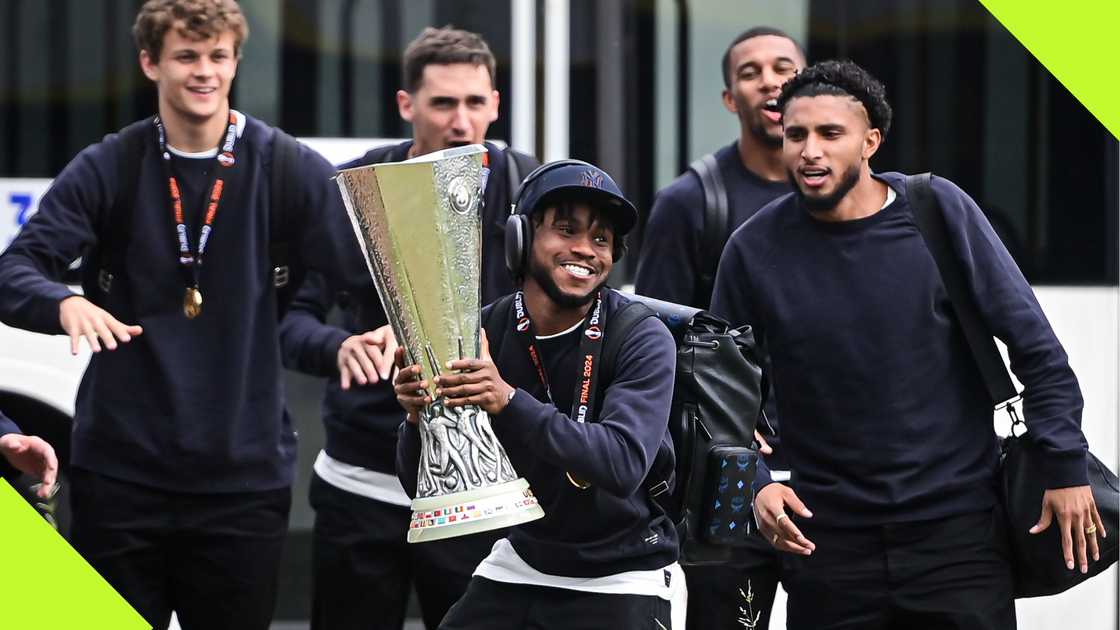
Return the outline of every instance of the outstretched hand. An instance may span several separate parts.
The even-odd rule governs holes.
[[[37,493],[41,498],[46,499],[50,497],[57,478],[58,462],[54,449],[50,444],[36,436],[27,436],[16,433],[11,433],[0,436],[0,452],[11,465],[22,472],[33,476],[39,479],[41,483]]]
[[[124,324],[107,312],[81,296],[71,296],[62,300],[59,305],[60,325],[69,337],[72,355],[78,355],[81,338],[85,338],[91,350],[96,353],[101,351],[102,343],[108,350],[116,350],[118,341],[126,343],[143,332],[141,326]]]
[[[340,346],[337,356],[337,364],[340,374],[340,385],[343,390],[349,390],[353,381],[360,385],[375,384],[382,380],[388,381],[392,370],[398,345],[390,325],[384,325],[374,330],[347,338]]]

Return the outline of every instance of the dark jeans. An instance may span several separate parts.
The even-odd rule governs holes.
[[[417,544],[408,544],[405,539],[411,512],[408,508],[391,505],[344,491],[313,475],[310,487],[310,502],[316,513],[313,535],[313,565],[314,579],[311,627],[316,630],[398,630],[402,627],[411,586],[415,585],[426,627],[434,630],[449,609],[463,594],[476,566],[489,552],[495,541],[505,536],[504,530]]]
[[[284,539],[291,500],[290,488],[256,492],[217,494],[193,494],[165,491],[77,469],[71,470],[72,545],[153,628],[167,628],[174,609],[183,630],[267,630],[275,609],[278,565]]]
[[[756,532],[750,536],[751,546],[734,551],[731,561],[726,564],[684,567],[688,589],[687,630],[742,630],[740,619],[749,615],[755,630],[764,630],[768,627],[781,569],[781,559],[777,551]],[[744,596],[750,596],[749,603]]]
[[[1000,507],[993,510],[936,520],[853,529],[834,529],[815,526],[810,519],[797,522],[803,533],[816,544],[816,550],[808,557],[785,554],[783,584],[788,593],[788,628],[792,630],[996,630],[1016,628],[1012,573],[1006,520]]]
[[[472,579],[465,595],[448,613],[438,629],[446,630],[671,630],[670,602],[654,596],[591,593],[573,590],[499,582],[477,577]]]

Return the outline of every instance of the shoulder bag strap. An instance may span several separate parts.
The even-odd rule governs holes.
[[[907,176],[907,192],[916,224],[935,262],[972,355],[980,371],[995,407],[1016,398],[1018,394],[1008,374],[1005,364],[969,290],[963,269],[950,244],[944,217],[931,186],[931,173]]]

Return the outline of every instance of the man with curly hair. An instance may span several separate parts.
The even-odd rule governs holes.
[[[281,339],[288,365],[329,379],[323,405],[326,444],[315,460],[309,499],[315,511],[312,560],[313,586],[311,629],[316,630],[399,630],[404,622],[410,590],[414,586],[426,626],[433,629],[466,589],[473,570],[503,533],[489,532],[417,545],[406,543],[410,500],[394,474],[396,434],[403,412],[388,380],[396,344],[368,270],[360,268],[345,295],[318,273],[308,277],[281,326]],[[483,197],[481,277],[484,304],[515,290],[504,264],[504,225],[517,184],[538,164],[533,157],[486,141],[487,131],[499,115],[499,93],[496,89],[496,60],[486,41],[479,34],[449,27],[427,27],[407,46],[402,59],[402,88],[396,93],[399,115],[412,126],[413,138],[397,144],[378,147],[339,168],[399,161],[452,147],[485,142],[489,174]],[[341,321],[327,323],[327,314],[337,305],[341,310]]]
[[[933,260],[915,224],[903,174],[873,172],[869,163],[889,131],[892,113],[881,84],[855,63],[830,61],[812,66],[784,86],[778,102],[783,124],[783,161],[796,191],[767,205],[732,236],[719,265],[711,309],[736,323],[750,323],[772,362],[773,383],[793,475],[787,484],[775,481],[760,464],[754,509],[762,533],[786,556],[782,582],[789,594],[789,628],[1014,628],[1015,616],[1007,524],[995,486],[999,449],[992,427],[992,406]],[[1082,402],[1077,380],[1029,285],[972,199],[950,181],[934,177],[931,185],[984,323],[1007,344],[1015,374],[1022,383],[1029,434],[1050,457],[1038,532],[1058,521],[1068,568],[1084,571],[1097,554],[1096,537],[1104,533],[1087,481],[1085,439],[1080,429]]]
[[[72,543],[88,562],[154,627],[166,629],[173,609],[184,629],[267,629],[275,606],[278,564],[287,527],[297,441],[284,405],[277,327],[281,274],[275,274],[271,247],[286,238],[292,251],[290,275],[297,278],[305,266],[333,274],[343,266],[335,254],[349,250],[354,267],[361,264],[329,163],[278,130],[230,108],[229,95],[248,28],[235,0],[150,0],[141,7],[133,28],[141,70],[158,88],[158,116],[139,121],[83,150],[56,178],[37,212],[0,258],[0,317],[5,323],[44,333],[69,335],[73,354],[84,338],[94,352],[78,392],[72,447]],[[292,176],[286,177],[285,220],[272,231],[271,173],[282,155]],[[61,280],[71,261],[83,256],[83,295],[74,294]]]

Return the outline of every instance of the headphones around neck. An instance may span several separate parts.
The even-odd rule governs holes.
[[[535,195],[535,185],[542,175],[559,167],[576,166],[597,168],[587,162],[576,159],[562,159],[538,166],[525,177],[517,191],[504,230],[505,260],[507,269],[515,279],[523,277],[528,267],[529,258],[532,249],[533,229],[531,216],[533,208],[521,208],[527,194],[539,201],[544,195]],[[614,262],[618,261],[625,252],[625,243],[623,242],[615,249]]]

